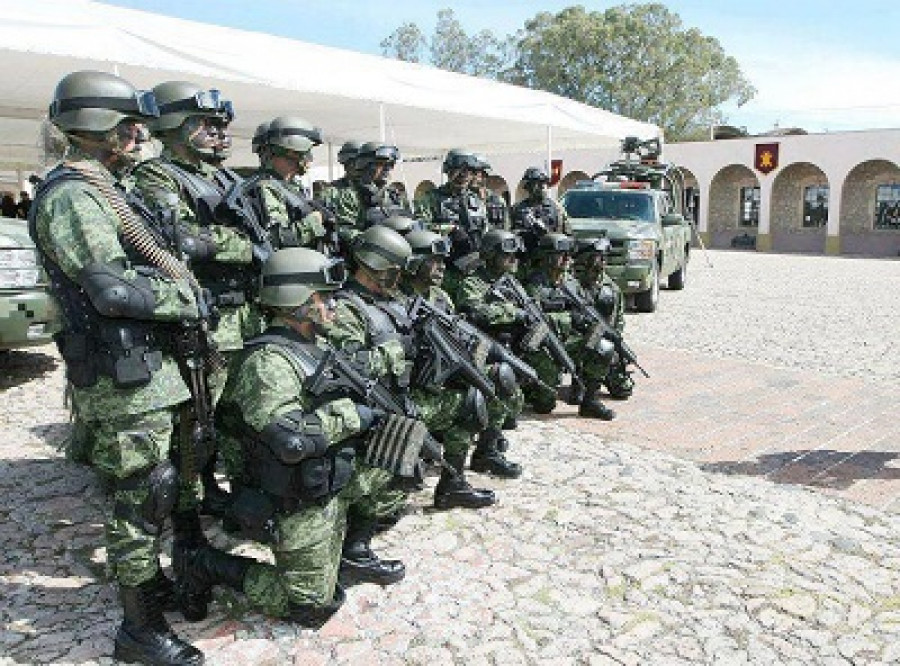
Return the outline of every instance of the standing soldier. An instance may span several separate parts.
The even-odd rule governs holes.
[[[518,478],[522,471],[520,464],[505,459],[504,452],[509,446],[501,431],[504,423],[515,421],[522,408],[524,400],[521,390],[516,386],[505,396],[488,401],[488,426],[479,432],[476,446],[470,461],[470,470],[477,472],[487,473],[506,478]],[[444,311],[453,314],[455,309],[451,296],[441,288],[445,271],[445,259],[450,249],[448,239],[432,232],[421,230],[411,232],[406,238],[413,251],[413,261],[405,281],[407,293],[420,296]],[[481,292],[476,305],[479,309],[487,292],[487,286],[476,272],[463,280],[463,289],[473,296],[475,291]],[[484,237],[487,244],[496,230],[492,230]],[[495,382],[499,387],[503,382]]]
[[[571,227],[564,209],[548,194],[549,176],[539,167],[530,167],[524,172],[523,181],[526,192],[526,198],[514,205],[511,212],[511,228],[522,236],[525,243],[526,252],[530,253],[537,247],[537,243],[544,234],[554,232],[568,234],[572,233]]]
[[[213,341],[228,361],[242,348],[244,336],[258,333],[259,323],[248,305],[248,296],[254,287],[256,270],[253,266],[255,247],[246,234],[224,223],[215,213],[225,193],[224,186],[216,181],[218,170],[216,166],[222,121],[233,116],[232,104],[223,99],[217,90],[205,90],[195,84],[181,81],[170,81],[156,86],[154,90],[161,116],[151,123],[151,129],[164,145],[162,156],[142,162],[134,171],[135,186],[149,205],[170,227],[172,240],[191,261],[191,267],[201,285],[211,293],[218,320]],[[203,482],[204,512],[224,516],[228,501],[227,493],[219,489],[214,477],[215,453],[206,461],[196,461]],[[174,517],[175,547],[189,546],[203,540],[198,517],[194,511],[176,513]],[[227,377],[227,362],[223,368],[209,377],[212,402],[217,400]],[[182,454],[185,460],[191,457],[191,451]],[[198,240],[187,244],[190,237]]]
[[[377,142],[367,142],[360,146],[354,159],[353,174],[355,181],[348,187],[335,190],[329,201],[333,207],[337,220],[341,240],[347,243],[358,233],[395,215],[409,215],[409,206],[402,194],[390,185],[391,171],[400,157],[398,149],[394,146]]]
[[[599,238],[578,239],[574,265],[574,271],[587,301],[605,318],[608,325],[621,335],[625,326],[625,298],[615,281],[605,271],[606,259],[610,249],[610,242],[606,237]],[[604,380],[610,397],[617,400],[626,400],[632,395],[634,383],[625,361],[617,353],[611,362],[609,371]]]
[[[442,168],[448,182],[428,192],[416,202],[417,215],[428,229],[448,236],[453,244],[449,259],[451,284],[459,279],[461,275],[451,275],[454,271],[463,275],[475,269],[479,260],[478,255],[481,239],[489,227],[485,203],[472,188],[472,179],[480,163],[473,153],[464,149],[458,148],[448,151],[443,162]]]
[[[491,167],[490,163],[484,155],[476,154],[475,159],[476,163],[472,180],[472,188],[485,203],[488,223],[491,228],[510,229],[509,210],[505,200],[488,186],[487,181]]]
[[[176,636],[162,615],[165,604],[172,599],[172,587],[159,566],[160,535],[166,517],[175,505],[180,478],[168,455],[178,411],[191,397],[167,340],[176,339],[176,332],[198,329],[198,292],[188,273],[127,205],[114,177],[138,155],[139,124],[158,114],[152,94],[136,91],[127,81],[107,73],[85,71],[68,74],[58,83],[50,109],[50,121],[65,134],[71,145],[67,161],[53,170],[38,190],[29,225],[63,317],[63,329],[57,339],[79,415],[93,422],[91,464],[113,483],[113,511],[105,526],[108,563],[118,586],[125,616],[115,639],[114,658],[127,662],[195,666],[203,663],[203,654]]]
[[[578,377],[584,384],[584,394],[570,397],[570,402],[579,404],[579,416],[609,420],[614,419],[615,413],[599,400],[599,391],[608,371],[613,352],[613,345],[601,337],[588,336],[587,321],[565,293],[563,288],[578,289],[577,283],[567,272],[568,259],[574,250],[574,239],[564,234],[552,232],[542,236],[538,244],[534,270],[525,282],[526,289],[543,309],[576,365]],[[544,382],[554,387],[559,386],[563,369],[553,357],[542,350],[526,359],[539,373]],[[540,411],[551,405],[551,398],[540,392],[531,400],[540,404]],[[577,385],[573,377],[573,389]],[[552,401],[555,405],[555,395]]]
[[[266,130],[259,140],[258,151],[260,162],[260,168],[256,175],[241,185],[252,201],[252,209],[246,212],[251,215],[256,214],[259,222],[266,231],[268,241],[273,249],[288,247],[316,247],[321,250],[326,249],[325,210],[308,197],[299,179],[306,173],[312,160],[311,150],[318,139],[320,131],[302,118],[283,116],[274,119],[266,125]]]

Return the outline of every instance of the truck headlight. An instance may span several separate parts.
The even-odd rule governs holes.
[[[0,288],[33,288],[40,282],[40,270],[37,260],[36,252],[31,248],[16,248],[12,249],[0,249]]]
[[[629,242],[628,249],[628,260],[638,260],[649,261],[653,259],[655,255],[655,242],[651,240],[640,240]]]

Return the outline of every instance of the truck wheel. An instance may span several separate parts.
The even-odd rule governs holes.
[[[654,269],[652,277],[651,287],[646,291],[635,294],[635,307],[637,311],[642,312],[651,313],[656,311],[658,305],[660,284],[659,275],[659,268],[657,264]]]
[[[680,290],[684,289],[687,269],[687,262],[679,269],[668,276],[668,288],[672,290]]]

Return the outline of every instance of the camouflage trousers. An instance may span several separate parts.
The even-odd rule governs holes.
[[[285,617],[291,604],[325,605],[332,600],[339,571],[343,542],[349,511],[371,518],[390,514],[399,509],[406,497],[402,492],[386,489],[393,477],[389,472],[360,464],[350,481],[338,494],[323,502],[310,504],[295,512],[279,515],[276,520],[275,541],[272,547],[275,565],[258,563],[251,566],[244,581],[244,591],[252,605],[265,614],[276,617]]]
[[[462,390],[445,389],[438,392],[424,389],[415,389],[412,393],[413,400],[419,410],[420,416],[430,432],[443,442],[445,455],[449,456],[466,454],[478,429],[477,427],[464,422],[463,405],[465,395]]]
[[[106,520],[105,529],[108,565],[115,579],[122,585],[135,586],[153,577],[159,567],[158,557],[160,552],[159,536],[163,525],[153,525],[143,518],[144,509],[150,494],[148,477],[157,465],[169,459],[171,443],[176,420],[175,407],[132,415],[126,414],[91,423],[91,464],[103,478],[111,481],[113,506],[112,515]]]
[[[524,407],[525,398],[522,389],[517,387],[515,393],[508,398],[492,400],[488,401],[489,428],[500,430],[507,419],[515,419],[520,415]]]
[[[588,388],[599,388],[609,370],[609,363],[601,358],[597,353],[586,348],[584,336],[574,335],[566,341],[565,346],[577,369],[581,378]],[[546,350],[542,349],[526,355],[522,358],[533,367],[543,382],[555,389],[559,387],[564,370]],[[556,407],[556,391],[549,391],[545,388],[533,386],[526,386],[522,388],[526,400],[538,413],[549,413]]]

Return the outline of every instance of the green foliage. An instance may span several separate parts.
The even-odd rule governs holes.
[[[431,64],[443,69],[510,82],[551,92],[639,120],[651,122],[664,128],[668,141],[707,137],[710,125],[725,122],[719,107],[728,102],[745,103],[755,95],[755,89],[744,76],[737,61],[725,53],[719,41],[693,28],[685,28],[679,16],[658,3],[621,5],[602,11],[588,11],[582,6],[569,7],[556,14],[541,11],[515,35],[502,38],[487,30],[468,36],[450,8],[439,11],[435,31],[429,42],[415,23],[405,23],[380,44],[385,55],[419,63],[426,48]]]
[[[718,41],[693,28],[685,29],[679,17],[660,3],[616,6],[603,12],[589,12],[580,6],[567,8],[554,15],[544,11],[525,23],[525,29],[517,35],[517,58],[506,77],[512,82],[552,92],[633,118],[655,123],[663,127],[669,141],[707,135],[710,124],[723,121],[718,107],[732,99],[740,105],[752,98],[756,91],[744,77],[736,60],[726,54]]]

